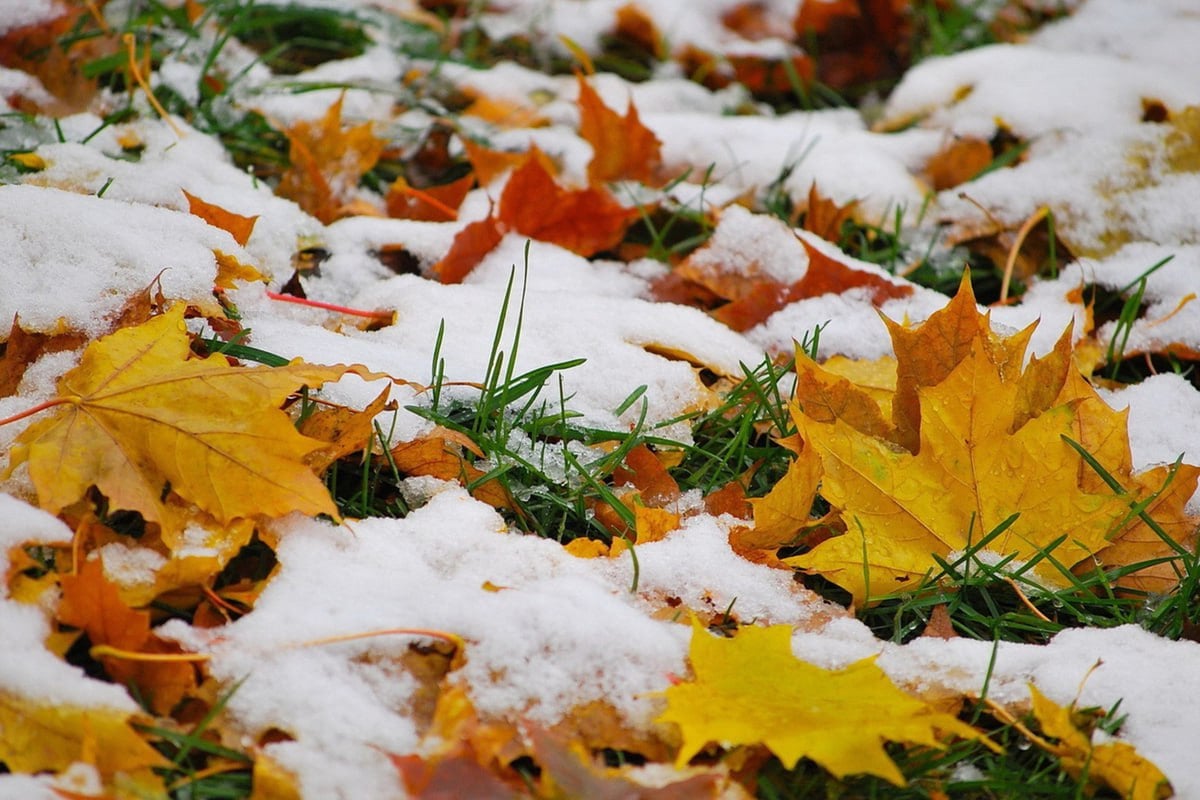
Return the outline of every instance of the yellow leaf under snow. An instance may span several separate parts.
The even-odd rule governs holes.
[[[679,724],[683,741],[676,763],[681,768],[710,742],[726,747],[762,743],[790,770],[801,757],[808,757],[838,777],[861,773],[874,774],[900,786],[907,782],[883,747],[885,740],[942,748],[938,732],[989,742],[978,731],[897,688],[870,658],[858,661],[841,670],[826,670],[796,659],[791,652],[791,627],[743,628],[732,638],[720,638],[710,634],[695,620],[689,655],[695,679],[666,689],[668,707],[658,720]]]
[[[1073,719],[1073,708],[1058,705],[1044,695],[1031,683],[1030,687],[1033,703],[1033,712],[1039,723],[1043,734],[1058,740],[1057,745],[1051,745],[1046,749],[1059,758],[1065,770],[1076,779],[1086,775],[1090,782],[1107,785],[1129,800],[1160,800],[1172,796],[1172,789],[1166,777],[1154,764],[1137,753],[1134,747],[1125,742],[1113,741],[1094,745],[1091,736],[1078,728]]]
[[[156,751],[129,725],[130,714],[115,709],[78,707],[69,705],[41,704],[0,690],[0,759],[11,771],[19,773],[58,772],[76,761],[93,761],[103,776],[165,764],[165,759]]]
[[[293,364],[276,368],[234,368],[222,357],[190,358],[182,306],[94,342],[86,349],[78,366],[58,380],[59,405],[51,417],[34,423],[21,433],[9,459],[12,467],[26,461],[42,508],[55,513],[84,497],[92,485],[108,498],[111,510],[134,510],[167,531],[178,530],[184,520],[163,501],[165,487],[224,524],[239,518],[280,516],[293,511],[337,517],[336,508],[323,483],[303,461],[307,454],[323,445],[298,433],[280,403],[303,385],[314,386],[340,377],[348,368]]]

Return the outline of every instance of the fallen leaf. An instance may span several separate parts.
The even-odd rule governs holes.
[[[580,114],[580,136],[592,146],[593,156],[588,165],[588,180],[594,184],[620,180],[638,181],[648,185],[657,185],[662,165],[661,144],[656,135],[641,123],[635,106],[630,99],[624,116],[619,115],[603,103],[599,95],[582,75],[577,75]]]
[[[792,627],[784,625],[742,628],[731,638],[712,636],[694,619],[689,658],[695,678],[666,689],[667,710],[657,719],[678,724],[684,739],[675,763],[680,768],[711,742],[726,748],[761,743],[771,750],[789,770],[803,757],[808,757],[836,776],[865,773],[879,776],[898,786],[907,782],[882,745],[888,741],[943,748],[938,732],[989,743],[978,731],[897,688],[869,657],[840,670],[826,670],[796,659],[791,648]]]
[[[390,384],[369,404],[361,410],[338,406],[318,409],[302,421],[298,429],[302,435],[326,443],[323,447],[308,454],[304,459],[318,473],[322,472],[335,461],[350,454],[364,450],[375,435],[374,419],[389,406]],[[396,409],[394,402],[390,407]]]
[[[622,769],[597,766],[585,748],[576,739],[565,739],[535,725],[528,727],[528,735],[532,742],[534,757],[543,769],[539,783],[540,796],[550,798],[586,798],[590,800],[708,800],[718,796],[727,780],[724,776],[711,772],[701,772],[661,785],[645,785],[636,780],[636,771],[627,767]]]
[[[834,243],[838,242],[843,224],[853,219],[858,203],[853,200],[842,206],[822,195],[814,182],[810,187],[804,213],[803,228],[825,240]]]
[[[41,702],[0,690],[0,759],[13,773],[59,772],[93,754],[95,763],[102,776],[110,777],[117,773],[167,765],[167,761],[130,726],[135,717],[128,712],[102,707],[82,707],[64,703]]]
[[[25,331],[20,325],[19,316],[15,316],[7,339],[3,344],[3,351],[0,355],[0,398],[12,396],[16,393],[27,368],[44,354],[77,349],[85,343],[85,339],[82,335],[68,333],[53,335],[35,332],[31,333]]]
[[[1167,594],[1179,584],[1184,569],[1175,561],[1180,555],[1180,550],[1195,552],[1200,523],[1200,517],[1188,513],[1187,507],[1200,479],[1200,467],[1182,463],[1177,466],[1161,465],[1137,476],[1134,488],[1134,497],[1153,498],[1142,511],[1152,519],[1169,541],[1157,532],[1139,515],[1111,539],[1110,544],[1095,555],[1103,565],[1129,566],[1158,559],[1170,559],[1124,575],[1115,581],[1122,588],[1150,594]]]
[[[207,202],[183,190],[183,193],[188,201],[190,213],[202,219],[211,226],[224,230],[230,234],[238,245],[245,246],[258,219],[258,215],[247,217],[230,212],[218,206]]]
[[[924,168],[924,176],[936,192],[955,187],[976,177],[993,162],[992,148],[987,141],[973,137],[961,137],[955,136],[927,161]]]
[[[916,584],[928,572],[938,570],[934,557],[965,550],[1017,514],[1013,524],[988,544],[987,551],[1028,562],[1064,534],[1068,536],[1053,549],[1054,561],[1071,565],[1100,550],[1127,510],[1125,502],[1109,493],[1089,494],[1078,488],[1080,457],[1063,439],[1075,428],[1076,408],[1068,403],[1046,411],[1014,432],[1010,430],[1016,393],[1015,381],[1007,381],[980,346],[937,385],[920,389],[920,445],[916,456],[887,440],[859,432],[839,418],[828,424],[797,414],[802,436],[821,456],[825,473],[820,494],[839,510],[849,532],[818,545],[812,552],[787,560],[788,564],[821,574],[850,591],[858,605]],[[1063,577],[1049,560],[1042,560],[1033,570],[1047,585],[1061,585]]]
[[[504,187],[499,203],[498,218],[507,228],[534,239],[552,243],[586,257],[614,247],[620,242],[629,224],[640,215],[637,209],[623,207],[605,188],[571,189],[562,188],[546,169],[535,148],[520,167],[515,170]]]
[[[463,450],[472,451],[477,457],[483,455],[467,437],[445,428],[436,427],[432,432],[416,439],[393,446],[390,452],[391,460],[399,471],[407,475],[428,476],[461,483],[464,487],[472,485],[485,474],[473,465],[463,454]],[[512,498],[500,482],[493,478],[481,484],[472,486],[471,494],[477,499],[499,509],[512,509],[514,505]]]
[[[775,549],[795,543],[799,534],[815,522],[810,515],[822,473],[821,460],[811,448],[805,448],[789,465],[787,472],[764,497],[749,499],[753,509],[753,526],[739,527],[731,535],[731,541],[739,551],[745,549]]]
[[[681,519],[680,515],[665,509],[648,507],[640,504],[634,507],[635,521],[635,544],[639,545],[662,540],[668,534],[678,529]]]
[[[171,531],[183,526],[179,515],[169,512],[163,498],[166,487],[224,524],[239,518],[280,516],[293,511],[337,517],[337,511],[324,485],[302,461],[322,444],[299,434],[279,404],[303,385],[315,386],[340,377],[348,368],[294,364],[282,367],[232,368],[222,356],[188,358],[190,342],[183,321],[184,308],[177,306],[137,327],[123,329],[90,344],[77,367],[58,380],[58,405],[51,417],[33,423],[20,434],[10,456],[10,469],[27,461],[41,507],[55,514],[81,499],[93,485],[109,500],[111,510],[131,510]]]
[[[504,237],[504,228],[495,217],[490,215],[484,219],[469,223],[455,237],[447,253],[432,269],[434,275],[443,283],[460,283],[475,268],[485,255],[495,248]]]
[[[800,236],[799,241],[808,257],[808,267],[803,277],[789,285],[770,278],[762,278],[752,284],[750,290],[734,301],[715,310],[712,315],[735,331],[746,331],[764,322],[777,311],[798,300],[861,288],[868,290],[870,300],[876,307],[891,299],[909,297],[913,290],[911,286],[868,271],[857,269],[827,255]]]
[[[360,178],[374,166],[383,152],[386,143],[375,136],[372,123],[368,122],[344,130],[341,113],[344,96],[340,96],[318,122],[299,121],[288,130],[290,167],[283,173],[277,191],[279,195],[295,201],[306,211],[324,223],[330,223],[340,216],[342,206],[350,202]]]
[[[475,176],[470,173],[449,183],[414,190],[403,176],[397,178],[389,189],[385,200],[388,217],[438,222],[451,221],[457,219],[457,211],[467,194],[475,185]]]
[[[645,444],[641,444],[628,451],[622,465],[613,471],[613,481],[617,486],[631,485],[637,489],[644,504],[653,507],[661,507],[680,498],[680,490],[678,484],[668,471],[659,456]]]
[[[1034,685],[1029,684],[1034,714],[1044,734],[1058,740],[1057,744],[1035,739],[1036,744],[1059,758],[1065,770],[1076,779],[1086,775],[1088,783],[1107,786],[1129,800],[1158,800],[1172,796],[1173,790],[1165,775],[1151,762],[1143,757],[1128,743],[1114,740],[1094,745],[1091,735],[1078,728],[1074,720],[1075,708],[1058,705],[1041,693]]]

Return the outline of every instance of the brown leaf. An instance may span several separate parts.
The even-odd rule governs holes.
[[[858,204],[856,200],[840,206],[832,200],[822,195],[814,182],[810,187],[807,200],[807,205],[804,213],[803,228],[827,241],[836,243],[839,239],[842,225],[852,218]]]
[[[631,485],[638,490],[645,505],[653,507],[660,507],[678,499],[681,492],[677,483],[667,470],[659,457],[643,443],[630,450],[621,466],[613,471],[613,479],[617,486]]]
[[[388,217],[426,221],[441,222],[457,220],[457,211],[466,195],[474,186],[475,176],[470,173],[450,183],[432,186],[417,190],[410,186],[403,176],[397,178],[389,189],[385,200]]]
[[[463,455],[463,449],[482,455],[474,444],[464,436],[448,429],[437,426],[430,434],[414,440],[397,444],[391,450],[391,457],[398,470],[408,475],[427,476],[460,483],[467,487],[484,474]],[[494,478],[471,489],[472,496],[496,508],[514,508],[513,500],[504,487]]]
[[[322,472],[338,459],[365,449],[374,436],[374,418],[388,407],[389,385],[368,405],[360,411],[341,406],[320,409],[307,417],[299,426],[299,432],[304,436],[327,443],[324,447],[309,453],[305,461],[318,473]],[[397,404],[391,403],[390,408],[395,409]]]

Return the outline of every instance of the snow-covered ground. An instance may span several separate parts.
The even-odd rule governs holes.
[[[1054,700],[1110,708],[1119,700],[1128,719],[1121,735],[1168,775],[1179,797],[1200,797],[1200,644],[1162,640],[1135,627],[1065,632],[1044,646],[924,638],[903,646],[882,643],[853,617],[802,589],[790,573],[744,560],[727,545],[730,520],[696,512],[664,540],[638,546],[639,590],[631,594],[632,558],[576,559],[555,542],[508,533],[499,514],[455,485],[416,481],[429,501],[404,519],[346,520],[341,526],[296,515],[271,524],[280,568],[247,616],[214,630],[169,621],[158,632],[210,657],[206,669],[222,689],[241,684],[227,706],[227,725],[251,742],[272,728],[291,735],[261,749],[295,776],[306,798],[392,797],[401,793],[388,753],[418,752],[423,745],[409,706],[420,682],[398,665],[410,639],[384,636],[317,646],[306,643],[374,630],[420,628],[451,632],[465,640],[465,661],[451,676],[482,713],[553,724],[579,706],[605,700],[634,728],[653,729],[672,675],[686,675],[689,628],[660,614],[666,603],[717,612],[734,604],[740,619],[793,625],[795,656],[828,668],[871,655],[902,686],[978,693],[990,671],[989,696],[1001,702],[1025,697],[1030,680]],[[680,351],[718,375],[734,375],[822,324],[822,354],[872,358],[891,352],[886,330],[868,299],[852,293],[801,300],[744,333],[735,333],[698,310],[648,300],[656,263],[590,261],[549,243],[533,242],[523,278],[525,239],[511,232],[459,286],[389,272],[374,254],[381,245],[401,244],[427,266],[440,259],[461,227],[486,215],[502,181],[469,194],[455,223],[352,217],[325,226],[232,165],[219,143],[179,122],[181,137],[151,114],[82,141],[101,121],[85,112],[62,120],[63,142],[35,148],[46,167],[0,189],[0,321],[18,315],[25,330],[100,333],[129,297],[160,275],[165,297],[210,307],[217,249],[259,267],[277,290],[300,246],[321,246],[331,256],[305,285],[312,299],[397,312],[394,325],[359,331],[334,313],[274,301],[255,283],[230,291],[256,348],[314,363],[352,363],[418,383],[429,382],[431,352],[441,324],[447,381],[482,380],[511,266],[527,294],[518,370],[582,356],[586,363],[563,374],[571,408],[594,427],[629,426],[639,411],[613,412],[637,385],[646,383],[647,425],[668,421],[706,397],[691,363],[661,355]],[[834,201],[859,200],[861,213],[884,222],[899,208],[907,225],[923,213],[960,229],[1015,228],[1045,204],[1054,210],[1059,237],[1080,257],[1051,280],[1035,280],[1020,304],[991,309],[995,325],[1016,328],[1041,319],[1031,349],[1046,353],[1071,319],[1081,336],[1087,311],[1070,293],[1085,283],[1121,290],[1166,255],[1174,258],[1146,279],[1144,315],[1131,327],[1129,352],[1200,351],[1200,15],[1193,0],[1092,0],[1021,42],[921,62],[890,97],[874,130],[851,110],[722,116],[745,99],[732,89],[714,92],[669,75],[639,85],[602,75],[594,85],[613,109],[634,101],[672,169],[712,170],[702,202],[719,205],[766,187],[789,165],[788,191],[802,198],[813,181]],[[53,596],[34,606],[6,595],[0,599],[0,694],[51,704],[136,709],[124,691],[67,666],[46,647]],[[563,181],[584,183],[591,148],[577,135],[576,78],[548,76],[511,65],[482,72],[446,65],[442,76],[482,95],[535,107],[548,126],[490,131],[497,145],[523,149],[533,142],[560,160]],[[1104,396],[1116,408],[1127,406],[1134,467],[1200,459],[1200,393],[1183,377],[1165,374]],[[955,136],[992,137],[1000,127],[1030,143],[1024,161],[926,199],[920,167]],[[515,0],[485,25],[566,35],[587,50],[621,4],[607,0]],[[20,543],[70,541],[67,525],[28,505],[35,496],[23,467],[0,484],[0,558]],[[673,41],[730,46],[716,21],[729,2],[652,1],[644,8]],[[278,124],[321,117],[339,91],[273,92],[260,66],[247,73],[261,108]],[[807,267],[800,255],[770,265],[770,221],[721,227],[721,246],[790,281]],[[298,78],[377,85],[413,66],[393,51],[380,47]],[[56,379],[80,358],[76,350],[45,355],[28,370],[15,396],[0,398],[0,419],[54,396]],[[183,191],[258,221],[245,247],[191,215]],[[387,126],[421,124],[420,111],[397,120],[389,94],[363,87],[345,92],[346,118],[374,117]],[[105,569],[129,585],[154,582],[154,564],[130,546],[103,549]],[[879,309],[890,318],[920,321],[945,303],[944,296],[916,287]],[[362,408],[385,384],[349,376],[323,395]],[[0,796],[53,798],[52,777],[4,776]],[[0,30],[38,19],[52,4],[0,0]],[[425,433],[430,423],[402,409],[379,420],[400,441]],[[21,74],[0,68],[0,87],[9,99],[41,92]],[[155,78],[193,84],[196,65],[184,52]],[[145,145],[137,162],[114,159],[124,135]],[[796,0],[771,0],[769,11],[788,21]],[[8,450],[22,425],[0,426],[0,449]],[[1154,103],[1171,112],[1167,122],[1142,121]],[[396,386],[400,406],[418,401],[413,388]],[[1094,334],[1103,343],[1113,336],[1111,323]]]

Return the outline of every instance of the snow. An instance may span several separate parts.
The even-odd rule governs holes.
[[[981,692],[1001,702],[1020,702],[1031,681],[1057,702],[1120,708],[1129,717],[1121,736],[1168,773],[1179,797],[1200,797],[1200,767],[1193,755],[1200,716],[1200,644],[1166,641],[1133,626],[1066,631],[1044,646],[933,639],[886,645],[847,612],[810,594],[786,571],[748,562],[728,547],[731,520],[693,511],[662,541],[637,546],[637,591],[632,557],[576,559],[557,543],[509,531],[497,513],[456,486],[426,478],[409,480],[403,489],[422,506],[405,518],[324,521],[293,516],[270,524],[280,566],[250,613],[218,629],[168,621],[158,632],[212,658],[206,668],[230,699],[223,719],[245,748],[259,747],[295,776],[306,798],[392,797],[398,790],[389,754],[418,752],[426,745],[412,709],[423,684],[402,662],[412,642],[438,639],[395,629],[425,629],[461,637],[463,662],[448,676],[485,716],[555,723],[577,706],[602,700],[630,725],[652,728],[671,675],[687,674],[688,612],[730,613],[743,623],[793,625],[796,656],[829,669],[872,655],[897,683],[921,691]],[[644,426],[686,443],[688,427],[670,420],[714,401],[697,372],[734,376],[821,326],[820,354],[871,360],[892,352],[882,317],[919,323],[945,304],[945,297],[923,287],[875,308],[864,290],[799,300],[740,335],[697,309],[646,300],[660,264],[589,259],[510,233],[459,286],[391,272],[377,256],[385,248],[405,248],[426,276],[465,224],[486,215],[502,184],[472,191],[455,223],[352,217],[324,226],[234,165],[217,140],[176,120],[183,136],[153,118],[105,128],[94,113],[62,119],[64,139],[35,147],[48,166],[0,189],[1,320],[46,333],[104,334],[128,298],[159,280],[167,298],[212,309],[217,250],[257,266],[275,289],[289,277],[296,249],[321,246],[330,256],[304,284],[316,300],[395,312],[394,324],[360,331],[343,314],[274,302],[259,283],[229,291],[255,348],[319,363],[354,363],[418,384],[430,382],[439,330],[447,381],[483,381],[507,287],[514,284],[500,346],[519,372],[580,357],[587,360],[560,375],[581,424],[623,431],[640,420],[643,400],[616,414],[630,393],[644,385]],[[667,168],[692,173],[673,193],[723,208],[714,237],[693,263],[794,282],[807,270],[807,258],[787,225],[733,202],[762,195],[776,180],[799,203],[814,184],[837,203],[856,202],[865,221],[916,226],[928,191],[918,176],[926,160],[955,134],[991,138],[1001,126],[1030,144],[1021,162],[935,196],[924,213],[965,230],[1017,225],[1046,204],[1075,257],[1056,278],[1036,281],[1018,304],[991,309],[993,325],[1010,331],[1040,320],[1029,350],[1045,354],[1069,323],[1084,336],[1087,310],[1072,294],[1086,285],[1121,291],[1145,276],[1144,312],[1129,330],[1126,352],[1200,352],[1200,175],[1178,158],[1185,106],[1200,104],[1200,23],[1191,0],[1092,0],[1019,45],[999,45],[925,62],[906,74],[875,131],[853,110],[769,114],[735,89],[712,92],[669,73],[640,85],[600,75],[596,89],[618,111],[631,99],[662,143]],[[138,707],[123,688],[91,679],[47,649],[52,592],[29,605],[4,588],[0,601],[0,691],[43,702],[132,711]],[[463,121],[499,148],[525,149],[533,141],[561,162],[564,180],[583,183],[592,149],[576,135],[576,79],[509,65],[482,71],[445,63],[445,81],[539,110],[544,128],[503,130],[481,120]],[[1132,459],[1139,470],[1178,459],[1200,464],[1200,393],[1188,376],[1166,373],[1103,395],[1115,408],[1128,406]],[[479,17],[492,36],[533,29],[555,47],[560,34],[593,51],[624,0],[514,0]],[[296,80],[345,84],[346,119],[391,119],[406,63],[385,47],[370,47],[361,57],[325,64]],[[746,43],[718,22],[733,0],[670,0],[644,5],[672,49],[691,45],[725,53],[778,48],[779,40]],[[320,117],[342,88],[294,93],[232,43],[221,59],[248,65],[236,95],[282,124]],[[17,545],[70,543],[70,527],[27,503],[33,491],[22,469],[0,482],[0,568]],[[0,399],[0,418],[47,399],[79,355],[73,351],[43,356],[28,369],[15,396]],[[152,586],[164,557],[148,549],[112,542],[99,548],[108,576],[132,590]],[[183,191],[259,222],[245,247],[189,214]],[[430,423],[402,407],[428,402],[419,385],[393,385],[400,408],[378,420],[400,442],[428,432]],[[323,391],[326,399],[360,407],[378,395],[384,382],[349,377]],[[53,4],[0,0],[0,31],[46,18]],[[0,797],[53,797],[49,778],[3,775]],[[172,87],[195,87],[196,54],[180,51],[157,74]],[[44,102],[44,89],[22,74],[0,69],[0,96]],[[178,556],[213,554],[207,532],[195,527]],[[774,24],[789,26],[795,0],[763,4]],[[1170,110],[1168,123],[1142,121],[1151,100]],[[96,779],[80,764],[58,782],[75,786]],[[0,447],[7,451],[21,426],[0,426]],[[1094,336],[1107,343],[1119,330],[1105,320]],[[268,731],[283,731],[291,740],[260,744]],[[525,296],[518,350],[516,302]],[[129,140],[142,146],[136,161],[125,158]],[[432,118],[413,110],[405,125]],[[558,403],[556,379],[544,399]]]

